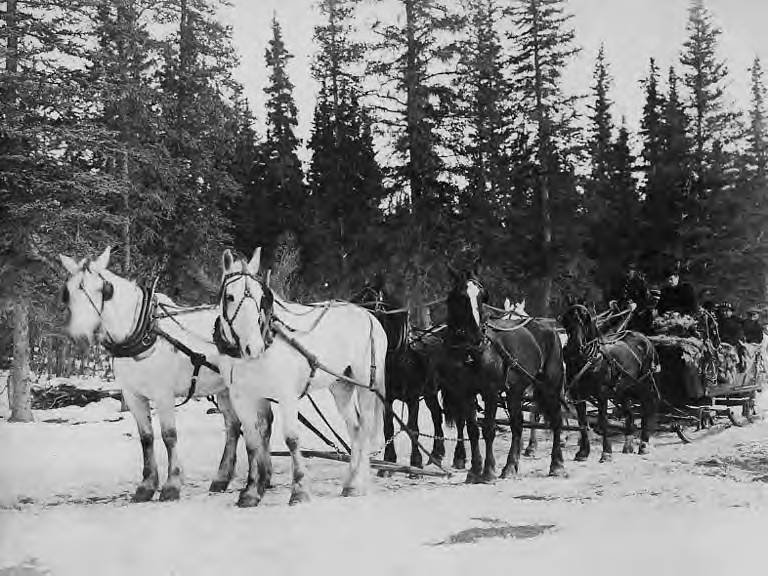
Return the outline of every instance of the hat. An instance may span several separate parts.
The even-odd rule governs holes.
[[[756,307],[751,307],[746,310],[746,313],[750,315],[753,314],[758,314],[758,315],[762,312]]]

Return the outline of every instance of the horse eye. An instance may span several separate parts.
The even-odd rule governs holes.
[[[234,302],[234,295],[230,294],[227,294],[225,297],[226,301],[229,302]]]

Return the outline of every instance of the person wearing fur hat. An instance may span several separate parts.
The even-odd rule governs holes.
[[[694,316],[698,310],[695,293],[692,286],[687,283],[680,283],[680,274],[679,267],[675,266],[669,268],[664,272],[667,283],[661,291],[658,307],[658,311],[659,315],[663,315],[669,312],[677,312],[682,315]]]

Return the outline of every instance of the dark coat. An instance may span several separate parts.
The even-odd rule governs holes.
[[[693,316],[696,314],[698,309],[695,294],[692,286],[686,283],[682,283],[675,286],[665,286],[661,291],[660,300],[657,308],[660,315],[663,315],[668,312],[676,312]]]
[[[744,332],[741,321],[735,316],[723,317],[719,319],[719,332],[721,341],[732,345],[736,345],[745,339]]]
[[[761,343],[763,338],[763,329],[759,322],[751,319],[746,319],[743,323],[743,332],[746,341],[752,343]]]

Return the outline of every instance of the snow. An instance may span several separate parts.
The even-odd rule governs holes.
[[[547,478],[549,441],[540,442],[538,458],[522,459],[520,477],[488,485],[464,485],[464,471],[447,478],[373,478],[369,496],[350,499],[339,497],[345,464],[308,459],[313,502],[289,508],[289,459],[275,457],[275,485],[256,509],[238,509],[234,504],[245,475],[246,459],[241,446],[236,477],[226,494],[208,494],[223,443],[222,416],[208,413],[209,403],[194,401],[178,410],[179,446],[186,482],[179,502],[132,504],[129,500],[140,475],[141,452],[132,416],[119,413],[119,402],[107,400],[87,406],[35,412],[35,424],[0,424],[0,574],[102,575],[313,574],[417,575],[434,574],[503,574],[529,569],[537,574],[715,575],[748,570],[761,572],[766,561],[762,545],[768,526],[768,420],[705,435],[688,446],[669,433],[658,436],[650,456],[624,455],[617,437],[613,463],[600,464],[597,438],[589,462],[573,462],[576,436],[571,433],[565,453],[569,478]],[[497,441],[497,462],[504,463],[509,435],[501,434]],[[407,438],[401,435],[397,443],[400,462],[408,462]],[[317,397],[327,416],[335,415],[331,401]],[[157,434],[158,463],[164,471],[164,450]],[[277,429],[272,448],[283,450]],[[304,447],[323,448],[307,436]],[[423,430],[431,432],[425,409]]]

